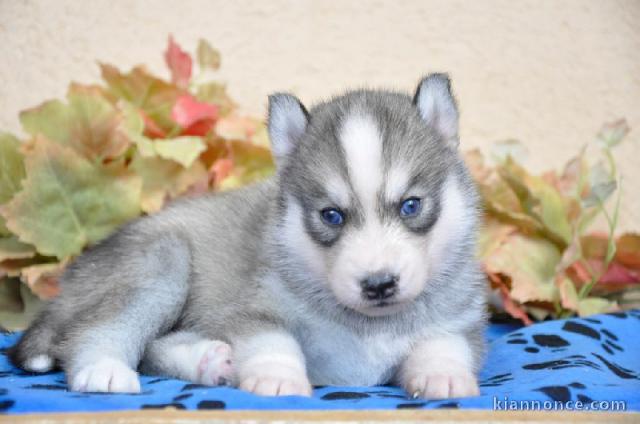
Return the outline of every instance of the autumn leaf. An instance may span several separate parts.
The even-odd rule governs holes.
[[[636,269],[640,271],[640,234],[628,233],[620,236],[616,242],[617,246],[615,260],[625,266]]]
[[[0,328],[10,331],[24,330],[40,309],[41,303],[37,297],[31,292],[27,286],[23,284],[16,278],[5,278],[0,280]]]
[[[42,300],[50,299],[58,295],[60,291],[59,279],[66,265],[66,261],[59,263],[46,263],[28,266],[21,269],[21,279],[31,290],[35,294]]]
[[[218,106],[198,101],[189,95],[184,95],[179,97],[171,112],[171,116],[175,122],[185,129],[185,132],[189,132],[189,128],[200,122],[204,122],[208,124],[208,128],[211,128],[218,117]],[[198,135],[205,136],[208,130],[207,131]]]
[[[190,167],[203,151],[206,149],[204,141],[199,137],[185,136],[171,139],[157,140],[153,142],[153,147],[158,156],[165,159],[172,160],[180,164],[186,168]]]
[[[42,135],[49,139],[70,147],[88,159],[97,161],[115,158],[122,154],[127,148],[130,142],[122,128],[122,116],[110,102],[90,92],[75,92],[69,93],[67,105],[57,100],[46,102],[35,108],[24,111],[19,116],[24,129],[33,136]]]
[[[191,76],[192,68],[192,60],[189,54],[183,51],[180,47],[174,40],[172,36],[169,36],[168,47],[165,53],[165,61],[170,70],[172,82],[176,84],[179,88],[184,89],[188,87]]]
[[[220,116],[225,116],[231,113],[236,108],[236,104],[229,96],[226,90],[226,85],[218,82],[206,82],[208,83],[198,84],[196,91],[196,97],[199,101],[217,105],[219,108],[219,112]]]
[[[221,60],[220,53],[209,44],[206,40],[200,39],[198,43],[197,50],[197,57],[198,63],[201,69],[218,70],[221,64]]]
[[[40,254],[64,259],[79,254],[86,245],[94,243],[105,237],[120,225],[139,214],[141,179],[121,169],[110,169],[91,163],[69,148],[38,136],[33,151],[25,159],[27,177],[23,183],[23,189],[3,208],[2,215],[6,218],[8,228],[24,242],[33,244]]]
[[[554,283],[555,269],[561,258],[560,252],[554,244],[543,238],[527,237],[517,232],[507,237],[500,247],[494,250],[488,255],[482,258],[487,272],[506,275],[511,279],[511,290],[510,294],[513,299],[521,303],[529,301],[555,301],[558,297],[557,289]]]
[[[249,183],[261,180],[273,174],[275,167],[270,151],[260,146],[257,146],[250,143],[238,141],[231,141],[226,143],[229,152],[227,157],[233,162],[233,168],[223,180],[219,184],[220,190],[226,190],[240,187]]]
[[[9,201],[21,188],[21,181],[25,178],[25,173],[23,157],[19,150],[20,141],[9,133],[0,133],[0,206]],[[0,215],[0,236],[9,236],[10,232],[5,225],[4,220]]]
[[[35,248],[31,245],[20,242],[15,236],[9,236],[0,238],[0,263],[8,259],[21,259],[32,258],[36,253]]]
[[[110,95],[129,103],[142,113],[147,125],[145,131],[152,130],[150,135],[154,135],[170,133],[175,129],[176,124],[171,117],[171,110],[178,97],[184,93],[182,89],[150,75],[143,67],[137,67],[126,73],[122,73],[112,65],[100,64],[102,77],[107,84],[107,89]]]
[[[141,156],[149,158],[154,157],[159,157],[177,162],[186,168],[190,167],[199,157],[202,152],[206,149],[206,144],[201,137],[185,136],[166,139],[151,139],[143,135],[144,126],[144,122],[140,113],[131,105],[123,104],[122,106],[126,119],[125,125],[128,136],[136,145]]]
[[[161,209],[167,199],[176,197],[184,193],[191,187],[204,181],[208,187],[208,176],[206,168],[199,161],[194,163],[187,169],[175,162],[156,157],[146,158],[138,154],[133,160],[130,166],[133,171],[138,175],[142,177],[143,183],[141,206],[143,210],[148,213],[152,213]]]

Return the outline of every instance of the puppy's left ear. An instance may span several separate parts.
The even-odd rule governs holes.
[[[268,130],[271,142],[272,152],[278,165],[282,164],[293,149],[306,129],[309,119],[309,115],[306,109],[300,101],[293,95],[286,93],[277,93],[269,96]]]
[[[430,126],[438,132],[452,149],[456,149],[459,143],[458,128],[458,124],[459,116],[456,101],[451,91],[450,82],[448,74],[436,73],[428,76],[422,79],[417,88],[413,101],[421,116],[427,123]]]

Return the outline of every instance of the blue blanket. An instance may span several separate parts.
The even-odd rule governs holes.
[[[490,344],[490,353],[480,376],[481,396],[470,398],[442,400],[411,400],[400,388],[388,386],[362,388],[356,387],[317,387],[312,398],[294,397],[269,398],[257,396],[230,388],[212,388],[172,379],[142,376],[142,393],[136,395],[75,393],[67,390],[63,374],[58,372],[39,375],[26,373],[11,366],[4,353],[18,338],[19,334],[5,334],[0,337],[0,411],[11,414],[43,412],[104,411],[173,407],[180,409],[359,409],[434,408],[513,409],[587,409],[640,411],[640,311],[545,322],[524,328],[512,325],[493,324],[487,334]]]

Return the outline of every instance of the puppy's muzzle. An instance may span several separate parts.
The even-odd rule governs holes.
[[[384,272],[378,272],[370,275],[360,281],[360,283],[362,290],[362,294],[364,298],[371,301],[376,300],[384,300],[393,297],[397,291],[397,276]]]

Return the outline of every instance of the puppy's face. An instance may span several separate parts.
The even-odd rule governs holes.
[[[284,207],[282,226],[284,245],[344,306],[370,316],[386,315],[399,311],[426,290],[430,276],[437,271],[453,241],[470,229],[472,214],[460,190],[454,167],[456,163],[457,115],[447,80],[438,75],[427,78],[421,84],[412,103],[408,96],[377,92],[355,92],[316,107],[308,114],[297,100],[291,97],[271,99],[270,130],[280,174]],[[288,102],[288,119],[293,119],[285,130],[281,124],[286,119],[277,112],[278,102]],[[286,149],[276,143],[284,134],[291,140]],[[447,109],[455,115],[455,132],[450,131],[452,117],[446,115]]]

